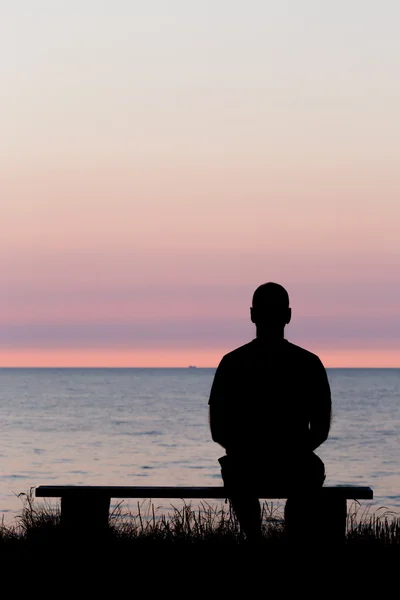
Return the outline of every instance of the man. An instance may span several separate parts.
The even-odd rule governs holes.
[[[284,520],[296,524],[304,507],[301,502],[312,490],[321,487],[325,478],[324,464],[314,452],[328,437],[331,417],[331,393],[325,369],[318,357],[310,352],[287,341],[284,337],[284,328],[292,320],[288,293],[281,285],[269,282],[258,287],[254,293],[250,312],[251,320],[256,326],[256,339],[224,356],[216,371],[210,395],[210,426],[212,439],[225,449],[226,455],[220,459],[223,481],[240,525],[248,538],[257,539],[261,534],[260,490],[279,487],[289,491]]]

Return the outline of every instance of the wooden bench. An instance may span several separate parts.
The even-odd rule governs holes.
[[[36,497],[47,498],[61,498],[61,525],[67,530],[92,531],[103,531],[108,528],[110,503],[112,499],[226,499],[226,491],[223,486],[200,487],[184,486],[57,486],[39,486],[35,491]],[[324,506],[336,536],[344,539],[346,529],[347,509],[347,500],[362,500],[373,499],[373,491],[370,487],[352,486],[324,486],[315,496],[315,500]],[[287,499],[287,493],[283,490],[274,490],[260,489],[259,499]]]

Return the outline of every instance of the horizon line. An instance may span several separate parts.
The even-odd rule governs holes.
[[[61,365],[35,366],[36,365],[14,366],[10,365],[6,366],[0,365],[0,369],[39,369],[63,369],[68,370],[75,369],[85,370],[102,369],[127,370],[134,369],[186,369],[194,369],[198,370],[205,369],[216,369],[218,365],[210,366],[198,366],[194,365],[176,366],[153,366],[149,365],[145,366],[109,366],[105,365],[89,366],[66,366]],[[396,370],[400,369],[400,366],[328,366],[324,365],[326,369],[333,370],[341,369],[342,370],[346,369],[350,370],[363,369],[390,370]]]

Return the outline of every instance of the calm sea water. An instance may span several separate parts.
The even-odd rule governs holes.
[[[22,507],[17,494],[28,491],[32,486],[51,484],[134,485],[212,485],[221,482],[217,459],[222,453],[221,448],[211,441],[208,426],[208,397],[215,369],[0,369],[0,514],[9,522]],[[372,485],[375,494],[374,509],[382,506],[400,512],[400,467],[399,463],[400,401],[400,369],[328,369],[333,398],[333,419],[330,438],[318,451],[327,466],[327,484]]]

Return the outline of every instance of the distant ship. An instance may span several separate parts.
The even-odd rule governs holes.
[[[198,368],[197,367],[193,365],[189,365],[190,366],[187,368],[192,369]]]

